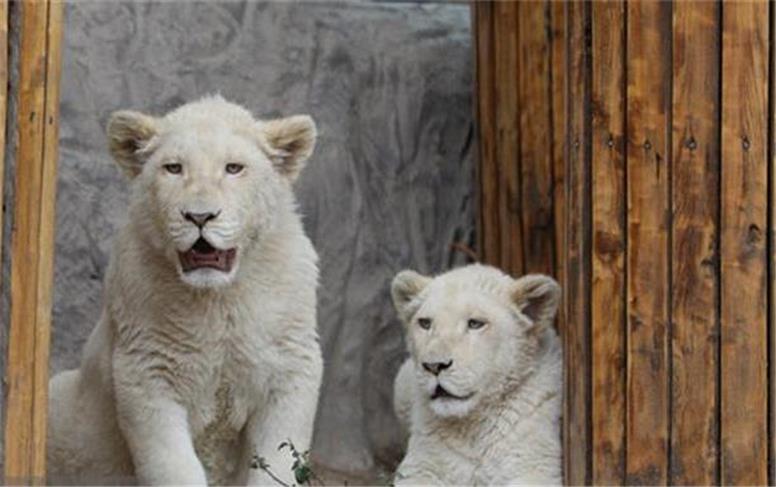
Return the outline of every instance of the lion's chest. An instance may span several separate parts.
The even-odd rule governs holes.
[[[263,357],[268,346],[260,336],[245,332],[245,328],[231,323],[221,332],[202,339],[183,360],[179,361],[175,376],[177,380],[180,399],[187,410],[189,424],[196,452],[207,472],[210,483],[223,484],[233,482],[234,474],[240,470],[240,462],[246,462],[241,453],[244,429],[252,413],[260,409],[267,395],[273,368],[266,363]]]

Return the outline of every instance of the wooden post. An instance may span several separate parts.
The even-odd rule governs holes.
[[[768,483],[767,392],[767,259],[766,255],[767,201],[768,96],[769,2],[730,2],[723,4],[722,47],[721,150],[721,219],[720,238],[721,272],[721,347],[720,354],[721,388],[720,406],[721,484],[764,485]]]
[[[48,367],[53,266],[59,88],[61,56],[62,2],[57,0],[24,1],[20,5],[20,48],[19,63],[16,166],[14,221],[11,245],[11,302],[8,347],[5,429],[5,483],[41,484],[45,479]]]

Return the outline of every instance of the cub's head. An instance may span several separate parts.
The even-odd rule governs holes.
[[[130,216],[134,228],[153,251],[164,255],[177,269],[182,280],[190,285],[203,288],[222,286],[232,282],[240,264],[241,256],[275,225],[281,210],[292,207],[291,185],[312,153],[316,137],[316,127],[310,116],[296,116],[268,121],[258,121],[245,109],[215,96],[184,105],[162,117],[155,117],[132,111],[118,111],[111,116],[107,129],[111,155],[133,182]]]
[[[454,270],[433,279],[406,269],[393,278],[392,297],[399,315],[406,326],[409,347],[422,400],[426,401],[435,415],[442,417],[462,417],[470,413],[480,402],[495,399],[511,384],[517,384],[531,370],[543,331],[552,326],[560,296],[560,288],[552,278],[541,275],[528,275],[518,279],[513,279],[495,268],[478,265],[473,265]]]

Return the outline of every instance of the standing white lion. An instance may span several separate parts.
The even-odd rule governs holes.
[[[412,271],[403,271],[393,280],[392,293],[395,306],[406,327],[410,356],[400,369],[395,382],[395,411],[409,434],[408,452],[397,470],[395,481],[400,485],[426,484],[467,485],[540,484],[562,484],[560,421],[562,397],[562,348],[552,325],[560,297],[560,289],[552,278],[540,275],[529,275],[515,280],[495,268],[473,264],[433,278],[422,276]]]
[[[97,483],[194,484],[273,483],[264,470],[250,468],[254,454],[264,458],[274,473],[287,482],[293,481],[291,454],[277,447],[289,438],[301,452],[309,448],[322,374],[322,358],[316,326],[317,257],[297,214],[292,184],[313,150],[317,132],[311,117],[297,116],[271,121],[256,121],[249,112],[216,96],[190,103],[158,118],[127,110],[114,113],[107,128],[112,155],[132,181],[128,223],[119,233],[107,272],[102,317],[86,343],[81,369],[58,374],[50,383],[48,458],[51,482]]]

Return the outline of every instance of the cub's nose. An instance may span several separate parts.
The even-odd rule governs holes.
[[[184,219],[193,223],[200,228],[204,227],[208,222],[217,218],[221,211],[215,213],[209,212],[202,213],[186,212],[182,212]]]
[[[424,369],[434,375],[438,375],[442,371],[449,368],[453,362],[451,359],[446,362],[423,362],[422,365]]]

